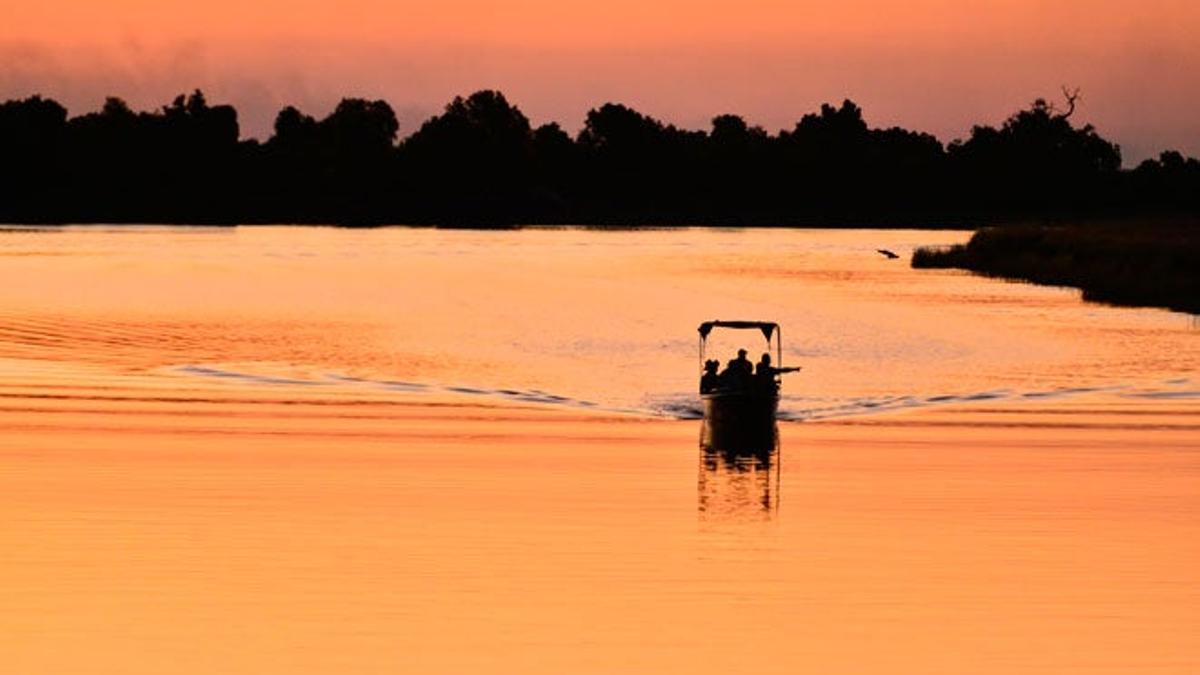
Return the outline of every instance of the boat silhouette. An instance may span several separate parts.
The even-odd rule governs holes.
[[[782,368],[782,330],[776,322],[714,320],[699,324],[699,358],[702,370],[700,388],[704,419],[701,438],[701,447],[719,451],[752,453],[769,452],[776,445],[776,422],[782,375],[800,368]],[[746,349],[739,350],[737,358],[730,361],[723,372],[717,372],[720,362],[707,360],[707,339],[715,329],[758,330],[765,340],[767,349],[755,370],[745,358]],[[772,349],[775,353],[775,364],[769,363]]]

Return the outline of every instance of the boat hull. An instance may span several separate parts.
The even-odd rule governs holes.
[[[777,438],[776,419],[778,404],[778,395],[734,392],[719,392],[701,395],[704,412],[701,444],[704,448],[723,451],[755,453],[769,451],[775,447]]]

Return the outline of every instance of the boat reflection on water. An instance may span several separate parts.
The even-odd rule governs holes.
[[[701,517],[733,520],[769,517],[777,511],[779,502],[779,443],[776,416],[783,375],[800,369],[783,367],[782,331],[778,323],[770,321],[714,320],[699,324],[700,395],[703,411],[700,444],[701,454],[698,487]],[[757,365],[751,365],[746,347],[739,349],[736,358],[728,362],[724,371],[720,371],[720,361],[706,359],[709,335],[716,329],[760,333],[765,341],[765,351]],[[773,365],[770,352],[776,352]]]
[[[716,436],[707,419],[702,425],[698,483],[698,508],[701,518],[707,520],[767,520],[778,512],[780,493],[780,448],[777,425],[757,429],[751,434],[732,434],[727,431]]]

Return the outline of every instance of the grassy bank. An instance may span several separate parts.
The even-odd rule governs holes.
[[[949,247],[928,247],[917,249],[912,258],[913,268],[960,268],[987,275],[1050,285],[1070,286],[1082,289],[1085,300],[1128,306],[1152,306],[1200,314],[1200,227],[1194,224],[1142,224],[1108,224],[1048,226],[1028,225],[988,228],[977,231],[966,244]]]

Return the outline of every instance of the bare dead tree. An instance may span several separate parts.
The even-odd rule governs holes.
[[[1065,112],[1058,116],[1063,120],[1070,118],[1075,111],[1077,102],[1080,97],[1080,88],[1076,87],[1073,91],[1063,84],[1061,90],[1067,102],[1068,108]]]

